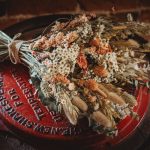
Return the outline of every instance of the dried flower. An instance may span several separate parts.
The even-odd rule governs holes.
[[[149,77],[150,67],[149,63],[145,58],[145,53],[149,53],[149,40],[145,37],[149,37],[150,33],[150,24],[132,22],[131,16],[128,16],[130,22],[124,22],[124,23],[112,21],[109,19],[101,17],[91,19],[91,16],[79,15],[79,16],[65,22],[57,22],[50,28],[48,33],[35,39],[28,41],[20,41],[15,39],[19,36],[17,35],[12,39],[0,30],[0,61],[3,61],[9,57],[13,64],[19,63],[26,64],[30,69],[30,74],[32,82],[39,91],[40,96],[44,100],[48,98],[47,105],[51,105],[50,100],[51,97],[55,98],[55,108],[61,112],[63,111],[71,124],[76,125],[80,116],[86,115],[93,124],[91,124],[95,131],[105,133],[108,135],[116,135],[117,133],[116,120],[121,120],[128,115],[138,118],[133,108],[137,105],[136,97],[115,86],[119,81],[118,87],[127,84],[135,84],[137,88],[141,84],[146,85],[149,89]],[[38,86],[35,82],[38,81]]]
[[[96,66],[93,70],[96,75],[102,77],[107,77],[109,73],[103,66]]]
[[[55,83],[59,83],[59,82],[63,84],[69,84],[71,82],[67,79],[68,78],[60,74],[56,74],[58,75],[54,76],[53,80]]]
[[[80,68],[85,69],[87,69],[88,64],[87,63],[86,57],[85,57],[84,53],[80,52],[77,58],[77,64],[78,64]]]

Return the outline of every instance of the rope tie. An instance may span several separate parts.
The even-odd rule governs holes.
[[[19,51],[21,47],[21,46],[23,43],[23,41],[19,40],[15,40],[22,35],[20,34],[22,33],[17,33],[19,34],[15,35],[11,42],[8,44],[8,48],[9,56],[10,59],[13,64],[16,64],[21,62],[19,56]]]

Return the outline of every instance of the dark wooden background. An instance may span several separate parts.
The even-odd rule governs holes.
[[[114,16],[120,20],[126,20],[126,13],[132,13],[135,20],[147,22],[150,22],[150,0],[0,0],[0,30],[4,30],[8,34],[12,35],[18,32],[24,32],[24,38],[28,37],[36,31],[36,34],[39,34],[44,26],[51,22],[51,15],[58,14],[75,14],[84,12],[88,13],[94,12],[101,15],[110,16]],[[144,120],[140,126],[139,126],[134,135],[130,137],[130,138],[114,148],[113,149],[118,150],[150,150],[150,106],[149,109]],[[4,131],[0,131],[0,150],[47,150],[52,148],[46,145],[41,145],[37,143],[33,143],[27,142],[19,137],[9,132]],[[111,147],[108,146],[108,149],[112,149]],[[24,21],[28,19],[32,19],[28,21]],[[14,25],[19,22],[19,25]],[[43,15],[47,15],[44,18]],[[30,33],[26,32],[30,30]],[[39,26],[36,28],[37,24]],[[72,147],[69,149],[73,149]]]
[[[4,28],[21,21],[27,19],[35,17],[40,15],[53,14],[71,14],[87,12],[94,12],[98,14],[105,15],[110,15],[114,14],[120,18],[125,18],[123,17],[127,14],[125,13],[131,12],[134,16],[136,18],[141,21],[150,21],[150,0],[0,0],[0,29],[4,29]]]

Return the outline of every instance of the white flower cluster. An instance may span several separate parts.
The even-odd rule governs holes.
[[[42,63],[47,66],[47,72],[46,74],[49,79],[46,80],[49,80],[55,75],[58,74],[66,75],[66,76],[71,72],[73,72],[75,64],[76,64],[76,60],[79,53],[80,48],[77,43],[72,43],[72,45],[68,48],[67,46],[65,47],[58,46],[51,54],[50,52],[50,57],[44,60]]]
[[[118,70],[118,66],[116,54],[117,53],[114,52],[110,53],[106,53],[108,54],[104,55],[105,59],[105,61],[107,64],[107,68],[111,70],[112,71],[113,69],[116,73]]]
[[[105,55],[99,55],[98,57],[99,63],[98,61],[99,65],[103,65],[105,69],[107,69],[109,71],[109,75],[107,77],[106,83],[107,82],[110,80],[113,80],[114,78],[115,73],[118,72],[119,68],[117,61],[117,57],[115,52],[111,52],[113,53],[108,53]]]
[[[77,33],[82,37],[80,38],[87,39],[90,35],[90,38],[93,33],[91,25],[92,24],[86,23],[82,26],[77,27]],[[87,42],[87,41],[86,40],[86,42]]]
[[[125,109],[128,107],[128,104],[125,104],[121,106],[117,104],[111,103],[112,108],[119,113],[122,119],[124,118],[128,115],[129,115],[130,112]]]
[[[101,34],[104,32],[105,26],[102,24],[97,24],[97,26],[98,32],[97,30],[96,35],[100,38],[101,38]]]

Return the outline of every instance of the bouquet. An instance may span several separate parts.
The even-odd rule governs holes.
[[[56,111],[64,113],[71,124],[76,125],[81,117],[87,117],[92,128],[99,133],[104,133],[107,135],[117,135],[117,123],[129,115],[138,119],[138,114],[132,110],[137,104],[136,97],[124,89],[125,85],[132,85],[137,88],[141,83],[149,88],[149,75],[150,71],[149,62],[146,58],[146,53],[150,53],[150,42],[147,37],[150,35],[150,25],[133,21],[131,17],[127,22],[116,22],[108,18],[83,15],[79,15],[68,21],[63,22],[57,21],[52,25],[47,33],[29,41],[16,40],[20,35],[18,33],[13,39],[1,31],[0,32],[0,62],[9,59],[15,64],[20,63],[26,65],[30,71],[31,82],[35,87],[43,104]]]

